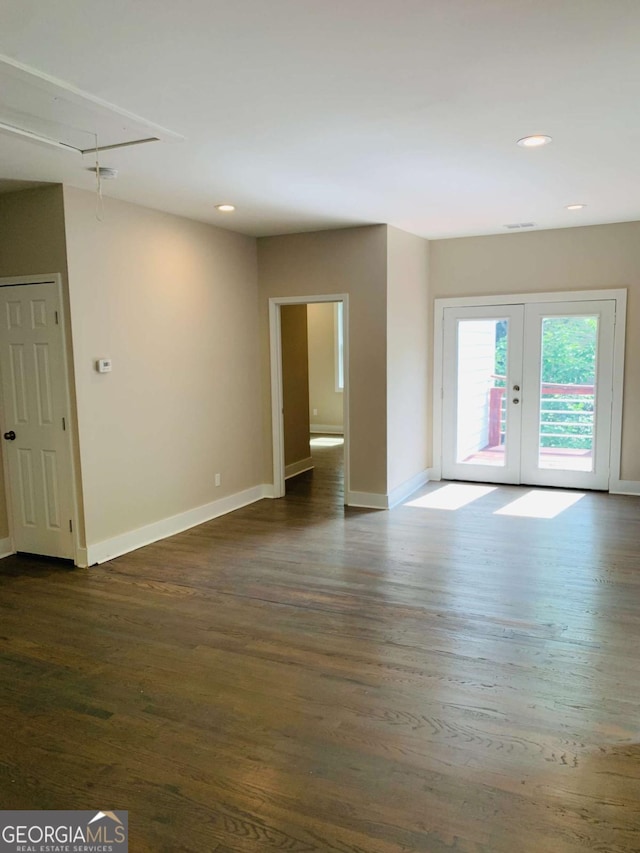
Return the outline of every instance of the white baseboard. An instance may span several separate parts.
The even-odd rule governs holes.
[[[10,538],[0,539],[0,559],[10,556],[16,553],[12,546],[12,541]]]
[[[360,492],[354,491],[348,491],[346,497],[346,502],[347,506],[353,507],[373,509],[388,509],[388,500],[386,494]]]
[[[268,496],[267,491],[274,491],[272,486],[259,485],[207,504],[100,542],[88,545],[87,550],[87,565],[99,564],[162,539],[173,535],[248,505]]]
[[[391,491],[388,496],[388,507],[391,509],[399,504],[424,485],[430,481],[430,469],[425,469],[400,485]]]
[[[344,435],[344,429],[343,425],[335,425],[315,424],[311,423],[310,426],[310,433],[318,433],[333,434]]]
[[[285,467],[285,480],[304,472],[314,468],[313,460],[310,456],[306,458],[296,461],[298,462],[291,463]]]
[[[612,480],[609,487],[609,492],[613,494],[632,495],[640,496],[640,481],[616,480]]]
[[[424,485],[430,481],[432,469],[426,469],[395,489],[389,494],[370,493],[351,491],[347,492],[346,505],[354,507],[376,509],[390,509],[396,506]]]

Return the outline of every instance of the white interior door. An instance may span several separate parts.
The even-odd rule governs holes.
[[[515,304],[445,309],[443,336],[443,407],[442,476],[448,479],[599,489],[608,489],[609,471],[615,311],[615,300]]]
[[[72,473],[70,443],[68,439],[67,380],[57,287],[55,283],[0,286],[0,367],[3,405],[2,410],[3,450],[14,548],[19,551],[66,558],[74,556],[72,525]]]

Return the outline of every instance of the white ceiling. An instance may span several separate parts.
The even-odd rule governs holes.
[[[186,137],[184,142],[156,143],[105,153],[101,164],[119,168],[119,179],[103,186],[105,194],[257,235],[384,222],[429,238],[505,232],[505,223],[534,221],[539,229],[640,219],[640,0],[314,0],[55,0],[3,0],[0,12],[0,52]],[[11,182],[63,182],[91,190],[95,179],[87,170],[92,158],[0,134],[0,190],[23,185]],[[519,137],[535,133],[550,134],[554,142],[543,149],[525,150],[514,144]],[[220,215],[213,205],[228,201],[238,205],[235,214]],[[588,204],[585,210],[571,213],[563,208],[574,201]]]

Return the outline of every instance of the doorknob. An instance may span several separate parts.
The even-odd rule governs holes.
[[[513,390],[515,391],[519,391],[520,390],[520,386],[516,384],[516,385],[513,386]]]
[[[12,430],[4,433],[4,438],[7,440],[12,441],[16,439],[16,435],[14,431]]]
[[[519,398],[513,398],[513,401],[511,401],[515,404],[518,404],[519,402]]]

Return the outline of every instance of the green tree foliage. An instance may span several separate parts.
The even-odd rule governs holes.
[[[594,373],[597,342],[597,319],[593,317],[578,317],[548,318],[544,320],[542,347],[542,381],[548,383],[590,385],[594,384]],[[500,376],[506,376],[507,334],[507,321],[500,321],[496,327],[496,350],[495,373]],[[496,384],[504,385],[503,380]]]
[[[597,342],[597,319],[593,317],[578,317],[549,318],[543,321],[543,338],[542,381],[550,383],[593,385],[595,378],[594,374]]]
[[[550,384],[592,386],[595,382],[597,339],[597,317],[545,317],[542,332],[542,382]],[[593,397],[589,395],[571,394],[564,390],[556,395],[548,393],[543,395],[540,430],[542,447],[573,448],[587,450],[592,446]],[[495,372],[497,376],[506,377],[507,341],[507,321],[502,321],[496,324],[496,351]],[[506,380],[496,379],[496,385],[504,387]]]

